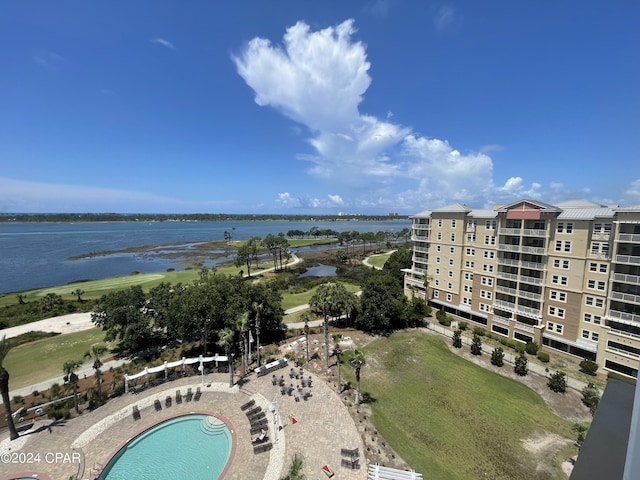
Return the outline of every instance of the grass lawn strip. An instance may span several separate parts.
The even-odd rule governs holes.
[[[571,423],[550,412],[541,397],[534,391],[515,381],[490,372],[451,353],[442,340],[421,332],[412,331],[394,334],[390,337],[378,339],[367,346],[367,363],[362,374],[362,389],[372,396],[372,421],[385,440],[416,470],[431,478],[446,479],[471,479],[480,478],[503,479],[526,479],[563,478],[559,471],[536,472],[536,461],[521,443],[533,434],[556,434],[572,440]],[[344,369],[347,376],[354,377],[350,369]]]

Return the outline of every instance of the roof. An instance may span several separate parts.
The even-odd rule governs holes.
[[[456,212],[467,213],[472,211],[470,208],[463,204],[458,203],[452,204],[442,207],[433,210],[433,212]]]
[[[561,213],[558,215],[557,219],[586,219],[584,220],[599,218],[611,218],[615,217],[615,212],[613,209],[606,207],[599,207],[595,208],[569,208],[563,209]]]
[[[560,211],[560,207],[536,200],[524,199],[520,199],[520,200],[504,206],[499,211],[505,211],[518,205],[525,203],[533,205],[538,207],[543,210],[556,211]]]
[[[468,213],[469,217],[478,218],[496,218],[498,214],[499,213],[495,210],[489,209],[475,209]]]
[[[569,200],[556,204],[556,206],[562,209],[577,208],[597,208],[604,207],[606,206],[596,203],[584,200]]]

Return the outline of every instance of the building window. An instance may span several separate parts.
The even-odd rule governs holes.
[[[442,239],[442,232],[437,232],[437,240],[441,241]]]
[[[591,289],[595,289],[603,291],[606,289],[606,282],[602,281],[589,280],[588,279],[587,288]]]
[[[547,322],[547,330],[557,333],[562,334],[563,332],[563,325],[552,322]]]
[[[608,265],[605,263],[599,263],[591,262],[589,265],[589,270],[592,272],[607,273],[608,269]]]
[[[463,304],[471,306],[472,302],[471,298],[465,297],[463,297]]]
[[[493,286],[493,278],[489,277],[483,277],[485,276],[481,277],[481,284],[484,285],[489,286]]]
[[[456,228],[456,219],[451,219],[451,228]]]
[[[448,276],[449,278],[453,278],[453,271],[449,270],[448,272]]]
[[[457,241],[456,240],[456,235],[455,233],[451,233],[450,237],[450,241],[453,242]]]
[[[446,298],[448,302],[451,302],[452,300],[452,294],[448,293],[447,294]]]
[[[571,222],[558,222],[557,227],[557,233],[564,233],[571,234],[573,230],[573,223]]]
[[[492,298],[492,293],[491,291],[481,290],[480,293],[481,298],[490,299]]]
[[[554,259],[553,265],[555,269],[556,268],[569,269],[569,260]]]
[[[470,256],[474,256],[475,254],[475,249],[473,248],[467,248],[466,251],[466,255]]]
[[[439,286],[440,285],[439,280],[440,279],[435,279],[435,286]]]
[[[567,296],[566,292],[563,292],[552,290],[549,293],[549,299],[554,300],[562,302],[566,302],[566,298]]]
[[[582,338],[589,340],[596,341],[598,341],[599,337],[599,333],[590,331],[588,330],[582,330]]]
[[[555,243],[555,251],[558,252],[564,252],[568,253],[571,252],[571,241],[567,241],[557,240]]]
[[[470,281],[474,280],[473,279],[473,273],[468,272],[464,272],[464,279]]]
[[[443,220],[442,219],[438,219],[438,228],[442,228],[443,224]]]
[[[472,220],[468,220],[467,225],[467,229],[470,230],[474,230],[476,225],[476,221]]]
[[[490,273],[494,271],[494,266],[492,265],[483,264],[483,266],[482,270],[485,272],[490,272]]]
[[[489,312],[491,311],[491,309],[490,305],[484,304],[485,303],[480,303],[479,306],[480,311]]]
[[[593,232],[596,234],[610,234],[612,230],[612,224],[610,223],[595,223],[594,226]]]
[[[553,275],[552,278],[552,283],[555,284],[563,285],[567,285],[568,281],[568,277],[563,276]]]
[[[497,226],[497,221],[494,220],[494,221],[487,220],[485,223],[485,228],[488,230],[495,230]]]
[[[604,299],[602,298],[593,297],[589,296],[585,296],[585,303],[586,305],[595,307],[600,308],[604,308]]]
[[[605,242],[592,242],[591,245],[591,254],[596,255],[608,256],[609,250],[609,244]]]
[[[437,256],[439,257],[436,257],[436,262],[438,265],[441,261],[441,257]]]
[[[455,247],[450,247],[450,254],[455,254]]]
[[[441,251],[441,245],[437,245],[436,247],[436,251],[439,252]]]
[[[448,283],[447,286],[450,291],[453,287],[452,283]]]
[[[590,323],[597,324],[601,324],[602,320],[601,316],[595,315],[593,315],[589,313],[585,313],[583,318],[585,322]]]
[[[464,285],[464,291],[470,293],[472,293],[472,287],[468,285]]]
[[[465,267],[468,268],[474,268],[474,262],[472,261],[465,261]]]
[[[475,233],[467,233],[467,242],[470,243],[475,243],[476,239],[476,237]]]
[[[492,235],[486,235],[484,238],[484,244],[487,245],[495,245],[496,243],[496,237]]]
[[[554,306],[548,306],[548,315],[560,318],[565,318],[565,309],[556,307]]]
[[[449,265],[452,266],[454,265],[454,259],[449,259]]]
[[[435,275],[439,275],[440,273],[440,268],[435,268]]]
[[[433,293],[434,298],[438,298],[439,296],[439,292],[438,290],[434,290]]]
[[[492,251],[485,250],[483,253],[483,257],[486,258],[491,259],[495,258],[495,253],[496,252]]]

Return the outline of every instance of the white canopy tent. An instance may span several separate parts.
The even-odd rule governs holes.
[[[129,385],[128,384],[130,380],[135,380],[144,376],[145,378],[145,383],[149,383],[149,375],[155,373],[164,371],[166,380],[168,375],[168,369],[198,363],[200,364],[198,370],[203,373],[204,363],[216,362],[216,367],[219,362],[227,362],[229,357],[216,354],[216,355],[209,357],[203,357],[202,355],[196,358],[183,358],[179,360],[171,362],[166,362],[162,365],[154,367],[146,367],[142,371],[132,375],[125,374],[124,378],[125,384],[125,393],[128,393],[129,389]]]

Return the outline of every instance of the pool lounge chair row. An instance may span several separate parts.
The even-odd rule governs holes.
[[[353,469],[360,469],[359,456],[359,448],[350,449],[348,448],[341,448],[341,456],[346,458],[341,458],[341,466]]]
[[[269,451],[273,448],[273,446],[271,442],[268,443],[254,446],[253,451],[254,449],[254,454],[257,454]]]

